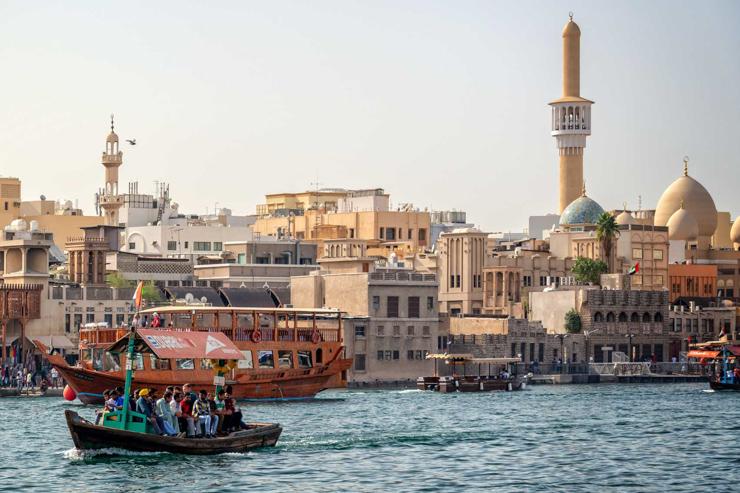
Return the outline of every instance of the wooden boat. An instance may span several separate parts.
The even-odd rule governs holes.
[[[217,395],[224,381],[223,373],[243,358],[242,352],[222,333],[206,333],[198,332],[132,328],[128,335],[120,339],[108,349],[111,354],[126,353],[127,359],[122,409],[108,410],[101,415],[101,425],[90,423],[71,410],[64,411],[69,430],[76,448],[83,450],[110,448],[120,448],[137,451],[158,451],[200,455],[230,452],[243,452],[252,448],[275,445],[282,431],[280,424],[254,423],[243,429],[218,438],[188,438],[160,435],[150,418],[129,408],[133,379],[133,368],[136,355],[147,354],[160,358],[209,358],[214,376],[213,382]]]
[[[274,446],[281,435],[282,428],[279,424],[261,423],[248,423],[248,429],[231,433],[226,436],[211,438],[184,438],[161,436],[149,433],[142,433],[99,426],[87,421],[72,410],[66,410],[65,415],[67,424],[75,446],[78,450],[94,450],[114,448],[136,451],[157,451],[196,455],[216,454],[231,452],[244,452],[254,448]]]
[[[342,324],[341,314],[338,310],[277,308],[250,308],[183,306],[171,306],[141,311],[141,315],[151,318],[157,312],[163,327],[177,331],[223,332],[242,352],[244,359],[225,375],[227,385],[231,385],[236,399],[273,399],[278,400],[307,399],[326,389],[346,386],[346,371],[351,367],[351,360],[343,357]],[[108,348],[128,332],[127,328],[92,327],[80,329],[80,362],[75,366],[69,366],[60,355],[50,355],[41,342],[34,341],[44,356],[60,373],[82,402],[88,404],[101,404],[103,391],[123,385],[125,360],[109,353]],[[137,386],[163,391],[167,386],[191,383],[197,388],[212,385],[212,373],[207,358],[174,359],[140,358],[135,363],[135,381]]]
[[[702,343],[692,344],[691,349],[687,354],[687,358],[692,359],[698,359],[701,364],[705,365],[712,362],[711,373],[708,377],[709,384],[711,389],[717,391],[740,391],[740,358],[740,345],[736,345],[734,342],[729,342],[726,336],[717,341],[711,341]]]
[[[516,375],[516,364],[522,361],[518,358],[477,358],[470,354],[454,354],[442,353],[440,354],[429,354],[426,358],[435,360],[435,376],[426,376],[417,378],[417,389],[422,390],[429,390],[438,391],[442,393],[457,392],[515,391],[525,389],[529,375]],[[437,376],[437,364],[440,360],[453,368],[453,376]],[[478,369],[477,375],[464,375],[466,364]],[[488,375],[482,375],[483,364],[488,366]],[[462,377],[456,373],[457,366],[461,366],[463,373]],[[498,372],[494,370],[505,368],[506,372]]]

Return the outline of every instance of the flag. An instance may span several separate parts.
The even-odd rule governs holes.
[[[142,294],[144,283],[145,282],[141,281],[138,284],[136,289],[134,293],[133,300],[135,306],[137,310],[140,310],[142,303]]]
[[[629,273],[629,275],[633,275],[639,272],[639,262],[637,262],[634,266],[630,268]]]

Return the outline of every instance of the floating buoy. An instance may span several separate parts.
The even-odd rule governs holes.
[[[63,390],[63,395],[64,399],[68,401],[72,401],[75,400],[76,396],[76,392],[68,385],[66,385]]]

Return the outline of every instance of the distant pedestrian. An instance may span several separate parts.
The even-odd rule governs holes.
[[[53,367],[51,371],[51,375],[52,385],[53,388],[59,388],[59,373],[55,366]]]

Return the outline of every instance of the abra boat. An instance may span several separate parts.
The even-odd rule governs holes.
[[[697,359],[703,364],[711,363],[711,373],[708,377],[710,388],[716,391],[740,391],[740,358],[740,345],[728,342],[726,336],[718,341],[713,341],[691,345],[691,350],[687,353],[687,357]]]
[[[243,359],[225,375],[227,385],[231,385],[236,399],[307,399],[326,389],[346,386],[346,371],[351,365],[351,360],[343,358],[342,325],[341,311],[324,309],[203,307],[199,306],[171,306],[143,310],[140,316],[152,319],[157,312],[163,327],[177,331],[219,332],[227,336],[241,351]],[[44,356],[60,373],[82,402],[88,404],[99,404],[103,402],[102,394],[104,390],[122,386],[125,378],[121,356],[108,352],[109,347],[128,332],[127,328],[90,327],[80,329],[80,360],[76,366],[69,366],[60,355],[49,355],[42,342],[34,341]],[[138,355],[134,365],[136,385],[162,391],[168,386],[190,383],[197,387],[211,385],[212,374],[208,358],[148,358]]]
[[[520,358],[477,358],[470,354],[454,354],[443,353],[427,355],[427,359],[433,359],[435,363],[435,375],[417,378],[417,389],[436,391],[443,393],[454,392],[516,391],[525,389],[529,375],[518,375],[516,371],[516,365],[521,362]],[[441,361],[452,367],[452,376],[438,376],[437,361]],[[466,375],[466,368],[469,364],[478,369],[475,375]],[[461,367],[462,375],[457,374],[457,367]],[[487,369],[484,375],[483,368]]]
[[[137,451],[157,451],[198,455],[215,454],[229,452],[244,452],[254,448],[275,445],[282,431],[280,424],[261,423],[250,423],[245,429],[214,438],[186,438],[157,435],[144,415],[129,409],[129,400],[133,378],[133,363],[135,354],[151,354],[159,358],[173,357],[208,358],[212,361],[215,385],[217,394],[224,380],[224,369],[242,358],[241,351],[221,333],[178,332],[169,330],[133,329],[129,334],[115,343],[110,350],[112,354],[118,354],[126,348],[127,358],[123,409],[104,413],[100,425],[89,422],[70,409],[65,411],[66,421],[75,447],[80,450],[94,450],[116,448]]]

